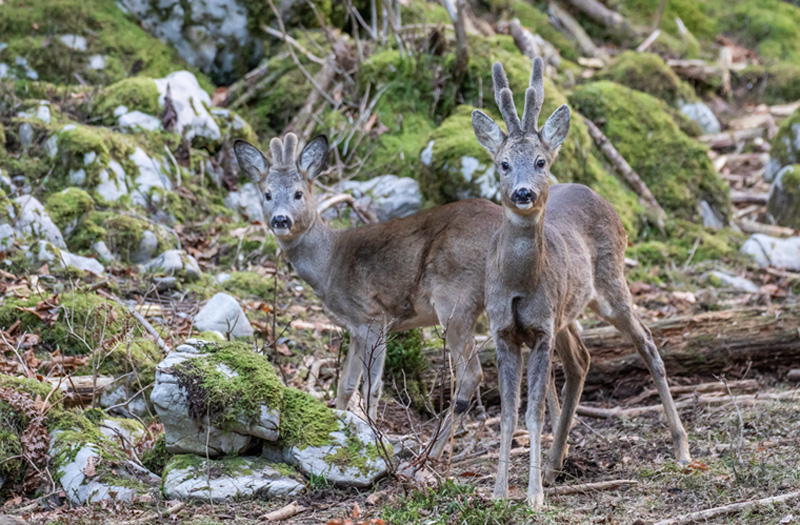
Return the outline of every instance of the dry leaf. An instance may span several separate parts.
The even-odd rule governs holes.
[[[358,502],[355,502],[353,508],[351,515],[351,518],[355,519],[356,518],[360,517],[361,514],[361,510],[359,505]]]
[[[94,462],[94,457],[90,456],[87,461],[87,465],[83,470],[84,475],[91,478],[95,476],[96,474],[96,470]]]

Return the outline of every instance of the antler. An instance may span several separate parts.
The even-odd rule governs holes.
[[[298,137],[293,133],[287,133],[284,139],[283,161],[287,164],[294,164],[296,157],[296,151],[298,143]]]
[[[283,142],[279,138],[275,137],[270,140],[270,149],[272,155],[273,165],[283,165]]]
[[[522,121],[520,121],[506,75],[502,65],[497,61],[493,66],[492,72],[496,102],[506,124],[509,134],[520,133],[526,134],[538,132],[538,117],[544,100],[543,73],[543,62],[540,57],[536,57],[533,62],[533,69],[529,85],[525,94],[525,103]]]
[[[533,62],[533,68],[529,86],[526,90],[525,97],[525,103],[522,120],[523,124],[523,132],[527,134],[538,132],[538,119],[544,99],[543,72],[543,62],[541,57],[536,57]]]
[[[503,66],[499,62],[495,62],[493,66],[492,72],[494,87],[495,99],[506,125],[509,134],[514,134],[521,130],[519,117],[514,103],[513,98]]]

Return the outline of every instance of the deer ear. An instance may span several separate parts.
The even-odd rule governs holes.
[[[506,135],[497,123],[490,117],[480,110],[473,110],[472,115],[473,128],[478,142],[493,155],[495,155],[506,139]]]
[[[325,165],[329,146],[327,137],[324,135],[319,135],[312,140],[305,146],[300,155],[298,161],[298,166],[302,174],[309,180],[317,176]]]
[[[547,144],[550,149],[554,149],[560,146],[566,138],[570,125],[570,111],[568,106],[565,104],[557,108],[554,112],[548,119],[542,128],[541,133],[542,140]]]
[[[247,174],[249,178],[255,182],[260,182],[266,176],[268,164],[263,154],[255,147],[243,140],[237,139],[234,143],[234,151],[240,167]]]

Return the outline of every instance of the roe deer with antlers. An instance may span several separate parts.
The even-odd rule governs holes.
[[[493,64],[494,93],[508,133],[482,111],[472,111],[473,125],[478,142],[490,152],[499,171],[503,214],[502,227],[492,239],[487,258],[486,283],[486,307],[496,348],[501,400],[501,434],[499,468],[494,490],[495,498],[507,498],[510,447],[517,422],[522,364],[522,344],[531,349],[527,367],[528,397],[526,421],[530,439],[530,467],[527,499],[533,507],[543,503],[540,435],[544,416],[544,404],[554,346],[564,365],[565,380],[561,413],[544,473],[545,481],[552,482],[562,465],[569,430],[590,363],[590,355],[581,341],[576,320],[588,305],[631,339],[652,375],[667,418],[677,459],[684,464],[690,460],[687,436],[679,418],[666,379],[665,368],[648,329],[636,315],[624,274],[624,256],[627,240],[620,218],[613,206],[588,187],[576,184],[550,184],[549,168],[569,130],[570,112],[566,104],[558,108],[538,130],[538,118],[544,98],[542,58],[535,58],[521,122],[501,63]]]
[[[484,282],[487,246],[502,222],[502,209],[490,201],[478,199],[460,201],[396,220],[339,231],[326,225],[318,213],[312,191],[312,180],[323,169],[328,149],[327,139],[322,135],[311,141],[296,159],[297,137],[289,132],[283,141],[274,137],[270,144],[272,166],[257,148],[241,140],[235,141],[234,148],[240,167],[260,185],[265,218],[285,254],[300,277],[310,284],[334,322],[350,331],[350,346],[338,386],[336,407],[345,410],[364,372],[363,395],[368,415],[375,420],[382,389],[386,333],[441,323],[445,329],[447,344],[453,356],[456,385],[453,409],[447,416],[432,447],[434,456],[442,453],[454,414],[461,418],[484,375],[475,351],[473,334],[477,319],[484,308]]]

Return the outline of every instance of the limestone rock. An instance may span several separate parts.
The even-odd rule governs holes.
[[[41,203],[29,194],[12,199],[16,206],[10,206],[6,208],[11,223],[19,236],[30,236],[47,241],[59,248],[67,248],[61,232],[51,219]]]
[[[71,266],[80,270],[92,273],[98,276],[103,276],[105,272],[104,267],[98,260],[74,254],[65,250],[59,249],[46,241],[40,240],[36,246],[29,253],[29,257],[33,257],[39,264],[49,263],[58,268],[66,268]]]
[[[183,272],[186,278],[193,279],[200,277],[202,273],[196,260],[193,256],[187,254],[182,250],[172,249],[164,252],[150,262],[145,265],[145,270],[161,275],[171,275]]]
[[[198,331],[218,331],[222,333],[229,333],[234,337],[248,337],[253,334],[253,330],[237,300],[225,293],[216,293],[200,311],[195,318],[194,325]]]
[[[166,498],[187,501],[226,503],[247,499],[280,497],[297,495],[303,490],[305,485],[296,479],[282,474],[261,457],[237,457],[214,460],[190,456],[175,456],[165,469],[163,492]]]
[[[778,224],[796,229],[800,229],[800,164],[795,164],[786,166],[778,172],[770,188],[768,203],[767,209]]]
[[[710,272],[710,275],[720,281],[724,287],[729,287],[735,290],[751,293],[759,293],[759,287],[752,281],[743,277],[733,275],[720,271],[714,271]]]
[[[158,248],[159,240],[155,233],[149,230],[143,230],[142,237],[138,248],[135,252],[131,254],[131,261],[138,264],[142,264],[153,259]],[[165,268],[166,266],[166,260],[165,262]]]
[[[800,271],[800,237],[797,236],[783,239],[773,237],[763,234],[754,234],[741,246],[741,252],[753,257],[758,265],[762,267],[771,266],[792,271]]]
[[[177,71],[162,79],[156,79],[155,82],[160,95],[159,103],[163,108],[169,86],[171,100],[177,113],[177,131],[184,134],[189,141],[198,136],[213,141],[221,139],[221,134],[218,124],[209,112],[207,108],[211,106],[210,96],[201,88],[195,76],[187,71]]]
[[[339,430],[330,434],[333,443],[327,446],[317,447],[308,446],[302,449],[296,446],[284,449],[284,461],[294,466],[307,476],[323,476],[330,482],[338,486],[367,487],[386,474],[388,468],[376,445],[377,437],[368,424],[353,413],[336,410],[339,420]]]
[[[156,158],[151,157],[138,146],[129,159],[137,165],[138,173],[134,180],[133,190],[131,194],[132,200],[135,204],[145,207],[147,207],[151,199],[159,202],[160,198],[159,192],[170,191],[172,187],[171,181],[167,175],[167,171],[162,162]]]
[[[225,205],[230,209],[237,211],[251,221],[259,221],[264,222],[261,191],[256,183],[247,183],[242,185],[238,191],[234,191],[227,194],[224,199]]]
[[[698,124],[704,134],[715,134],[721,132],[721,126],[719,121],[711,109],[704,102],[694,102],[681,105],[680,112],[688,118]]]
[[[398,177],[394,175],[383,175],[363,182],[353,181],[344,182],[341,186],[341,190],[353,194],[359,206],[372,209],[380,221],[386,221],[410,215],[419,211],[422,207],[423,198],[417,181],[408,177]]]

